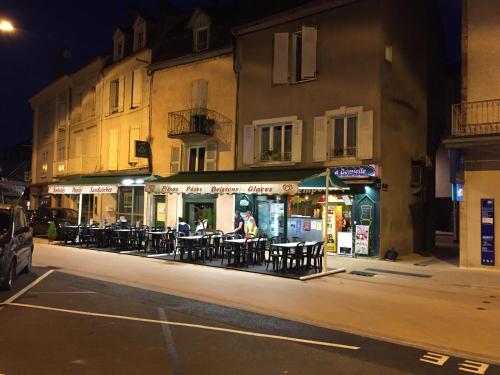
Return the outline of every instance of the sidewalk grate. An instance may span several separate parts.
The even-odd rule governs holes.
[[[372,277],[376,275],[377,274],[372,272],[358,271],[351,271],[350,274],[359,275],[359,276]]]
[[[373,268],[367,268],[364,270],[368,271],[372,271],[384,273],[393,274],[397,275],[408,276],[424,278],[431,278],[432,276],[433,275],[414,273],[403,272],[397,271],[389,270]]]

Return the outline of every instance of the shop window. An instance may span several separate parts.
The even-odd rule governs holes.
[[[144,223],[144,187],[140,186],[141,187],[120,187],[119,190],[118,208],[117,217],[124,216],[127,220],[130,225],[140,224]]]
[[[292,141],[292,124],[277,124],[275,125],[263,126],[259,128],[260,134],[260,161],[291,161]]]
[[[330,155],[335,158],[350,157],[356,157],[356,140],[357,136],[356,132],[357,126],[357,115],[346,115],[348,116],[336,117],[331,120],[331,125],[332,129],[331,134],[331,146]]]

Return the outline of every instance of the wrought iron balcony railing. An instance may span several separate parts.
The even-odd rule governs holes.
[[[199,107],[180,111],[172,112],[168,114],[169,123],[168,124],[168,138],[181,138],[195,136],[214,137],[226,144],[230,144],[231,140],[231,130],[232,121],[223,115],[213,110]]]
[[[481,135],[487,135],[500,134],[500,99],[493,100],[472,102],[457,104],[452,105],[452,136],[458,136]]]

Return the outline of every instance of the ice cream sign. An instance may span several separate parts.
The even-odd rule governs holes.
[[[146,185],[146,191],[154,193],[165,194],[246,194],[269,195],[293,195],[297,193],[298,189],[298,184],[295,182],[284,182],[281,183],[230,184],[228,183],[218,184],[169,184],[153,183]]]

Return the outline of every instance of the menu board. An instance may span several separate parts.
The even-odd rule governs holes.
[[[355,238],[355,253],[358,254],[368,255],[369,253],[369,226],[367,225],[356,225]]]
[[[481,265],[495,266],[495,253],[494,244],[495,240],[494,235],[494,199],[481,199]]]

